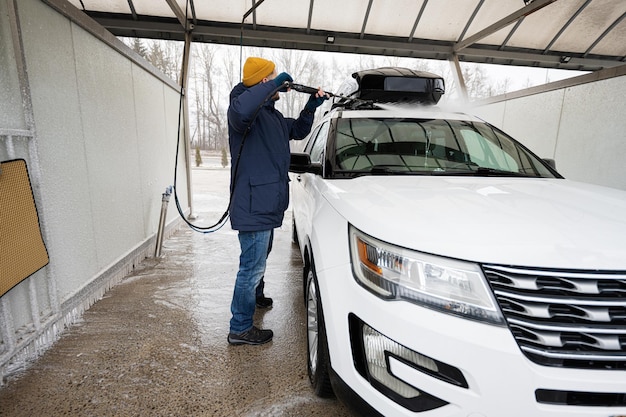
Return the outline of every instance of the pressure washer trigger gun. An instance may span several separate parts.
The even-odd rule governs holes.
[[[317,90],[319,89],[295,83],[286,81],[285,86],[294,90],[298,92],[309,94],[315,94],[319,91]],[[325,93],[332,97],[335,94],[328,92],[325,91]]]

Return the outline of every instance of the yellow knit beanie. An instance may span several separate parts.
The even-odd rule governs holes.
[[[243,68],[243,84],[247,87],[252,86],[262,81],[262,79],[272,74],[275,68],[275,64],[271,61],[257,57],[248,57]]]

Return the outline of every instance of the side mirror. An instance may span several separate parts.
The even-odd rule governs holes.
[[[291,153],[291,155],[289,171],[295,173],[312,173],[316,175],[322,175],[322,165],[319,163],[312,163],[310,159],[310,155],[306,153]]]
[[[552,169],[556,170],[556,163],[554,159],[548,158],[543,158],[543,161],[549,165]]]

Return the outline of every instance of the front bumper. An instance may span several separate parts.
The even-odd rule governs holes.
[[[379,413],[386,416],[424,416],[519,417],[566,416],[604,417],[626,415],[626,406],[608,406],[593,404],[582,406],[552,404],[544,402],[542,392],[576,392],[597,393],[599,399],[604,394],[621,395],[626,379],[623,371],[582,370],[547,367],[534,364],[523,355],[508,328],[480,323],[441,313],[402,301],[389,302],[380,299],[358,285],[352,276],[349,263],[316,271],[324,310],[332,369],[338,380]],[[374,329],[388,339],[407,349],[452,369],[452,381],[393,355],[386,354],[384,366],[389,374],[422,393],[426,393],[436,401],[422,407],[426,396],[406,402],[391,393],[368,374],[363,358],[358,357],[355,338],[362,327],[360,323]],[[465,382],[457,383],[457,370]]]

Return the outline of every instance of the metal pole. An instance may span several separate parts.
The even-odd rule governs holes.
[[[185,51],[183,55],[184,59],[182,66],[181,78],[180,82],[184,93],[183,102],[184,144],[184,150],[186,170],[188,201],[188,206],[190,210],[188,218],[191,219],[195,219],[196,217],[193,207],[193,195],[191,170],[190,147],[189,117],[187,88],[190,53],[191,39],[191,33],[188,29],[185,34]]]
[[[154,257],[160,257],[161,253],[165,223],[166,221],[167,209],[171,193],[172,193],[172,188],[171,186],[166,189],[166,192],[162,194],[162,204],[159,223],[156,240],[155,253]]]
[[[461,97],[461,99],[465,104],[469,101],[467,89],[462,72],[458,58],[457,54],[453,54],[450,60],[450,62],[452,69],[453,76],[458,86]]]

